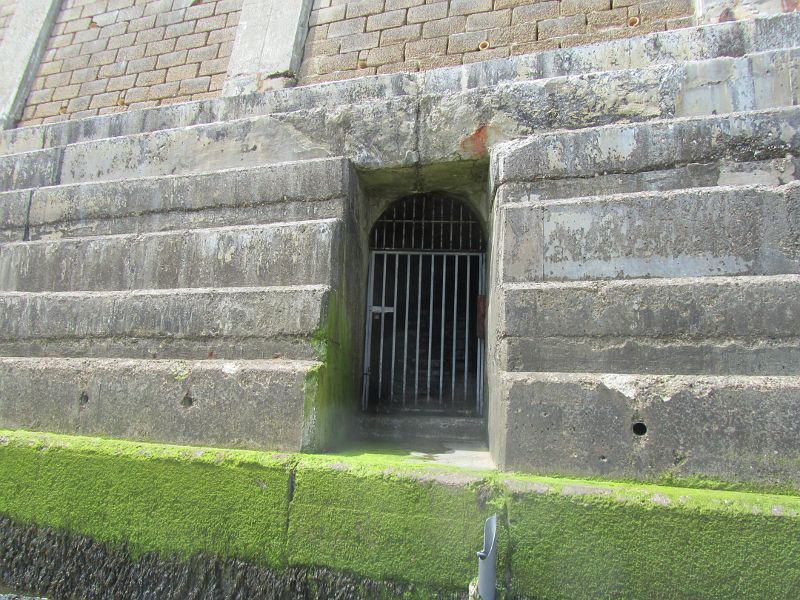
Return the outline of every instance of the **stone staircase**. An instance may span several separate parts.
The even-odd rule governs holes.
[[[364,295],[365,233],[377,193],[396,198],[403,185],[421,191],[461,185],[449,172],[465,163],[485,180],[491,162],[492,198],[483,200],[494,237],[490,299],[489,438],[500,467],[561,474],[651,476],[673,469],[677,474],[800,484],[797,468],[798,318],[798,92],[800,16],[791,14],[769,19],[714,25],[415,74],[393,75],[159,108],[3,132],[0,141],[0,299],[4,316],[0,332],[0,426],[192,444],[296,450],[320,449],[346,430],[340,417],[356,405]]]
[[[6,193],[0,203],[8,209],[0,255],[0,305],[6,318],[0,324],[0,389],[3,425],[13,427],[182,443],[300,450],[321,447],[337,417],[320,379],[336,360],[327,360],[324,346],[334,341],[339,332],[329,330],[343,304],[335,298],[344,291],[343,264],[351,201],[351,173],[347,160],[331,159],[210,173],[199,177],[142,178],[39,188]],[[19,229],[22,208],[28,213]]]
[[[784,109],[609,126],[533,137],[497,148],[493,164],[497,260],[493,311],[499,324],[492,354],[495,368],[490,428],[508,429],[504,445],[493,449],[506,468],[545,472],[623,477],[690,476],[796,486],[800,484],[797,410],[800,403],[800,174],[800,108]]]

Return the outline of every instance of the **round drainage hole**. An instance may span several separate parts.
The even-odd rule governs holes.
[[[193,399],[188,392],[182,397],[181,402],[180,401],[182,407],[187,408],[191,407],[193,404]]]
[[[647,432],[647,426],[642,422],[638,422],[633,424],[632,429],[633,433],[638,436],[644,436]]]
[[[85,391],[80,394],[79,399],[79,408],[83,408],[88,404],[89,400],[88,394]]]

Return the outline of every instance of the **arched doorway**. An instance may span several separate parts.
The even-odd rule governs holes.
[[[483,414],[485,243],[481,226],[470,209],[457,199],[443,193],[424,193],[405,197],[392,204],[377,221],[370,233],[370,247],[362,403],[362,410],[380,412],[413,412],[479,416]]]

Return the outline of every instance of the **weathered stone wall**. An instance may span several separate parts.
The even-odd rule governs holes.
[[[7,28],[15,10],[16,0],[0,0],[0,43],[3,41],[5,34]]]
[[[311,83],[383,73],[421,70],[469,63],[550,49],[580,45],[606,40],[693,25],[693,5],[691,0],[361,0],[315,0],[309,23],[309,30],[300,77],[300,83]]]
[[[19,125],[31,125],[213,97],[219,94],[225,78],[241,7],[242,0],[64,0]]]

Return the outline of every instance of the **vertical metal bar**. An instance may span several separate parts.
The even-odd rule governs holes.
[[[421,253],[418,257],[417,267],[418,265],[418,287],[417,310],[417,318],[416,337],[415,341],[416,347],[415,372],[415,393],[414,402],[416,407],[418,401],[419,373],[420,330],[421,312],[422,271],[422,263],[423,257]]]
[[[455,269],[453,291],[453,320],[452,343],[451,387],[451,406],[455,399],[456,365],[457,328],[457,310],[458,298],[459,274],[459,256],[454,254]]]
[[[415,241],[415,234],[417,222],[416,215],[416,210],[417,200],[415,197],[412,203],[412,212],[411,235],[411,248],[414,249],[416,248]]]
[[[386,281],[387,253],[383,252],[383,259],[382,287],[381,298],[380,334],[379,375],[379,380],[378,401],[382,396],[382,365],[384,350],[384,333],[385,329],[384,324],[385,309]]]
[[[393,402],[394,388],[395,359],[396,345],[397,321],[397,296],[399,261],[399,253],[395,253],[394,283],[393,294],[393,309],[392,316],[393,324],[392,341],[390,379],[390,402]]]
[[[459,250],[464,250],[463,243],[463,225],[464,221],[463,216],[463,208],[464,210],[463,204],[458,205],[460,209],[459,216]]]
[[[450,234],[449,249],[452,250],[454,249],[453,242],[453,236],[454,220],[453,213],[454,205],[454,201],[451,197],[450,202],[450,215],[449,219],[450,223]],[[457,258],[456,261],[457,264]]]
[[[465,299],[465,326],[464,349],[464,383],[463,396],[466,404],[468,401],[468,377],[469,355],[469,335],[470,313],[470,281],[472,257],[468,255],[466,258],[467,273],[466,274]]]
[[[401,249],[407,249],[405,240],[406,238],[406,232],[407,212],[408,200],[403,202],[403,211],[402,219],[403,217],[402,228],[402,236]]]
[[[439,375],[439,404],[442,405],[443,385],[443,378],[444,366],[443,362],[444,358],[444,345],[445,323],[445,309],[446,287],[447,255],[442,255],[443,262],[442,281],[441,314],[440,352]]]
[[[477,371],[479,375],[479,383],[477,391],[478,397],[478,414],[482,417],[484,410],[484,365],[485,343],[485,339],[480,339],[479,342],[480,355],[479,362],[477,366]],[[482,253],[479,258],[479,294],[483,295],[485,292],[485,264],[484,262],[485,258]]]
[[[404,333],[403,342],[404,346],[403,359],[403,372],[402,401],[404,407],[405,405],[406,399],[408,352],[408,335],[409,313],[410,280],[411,262],[412,254],[406,254],[406,296],[405,303],[404,326]]]
[[[428,400],[430,400],[431,388],[431,358],[432,354],[433,314],[434,277],[435,275],[435,255],[431,253],[431,272],[429,298],[429,318],[428,341],[427,379],[427,394]]]
[[[425,236],[426,214],[426,196],[423,196],[422,206],[421,223],[421,249],[424,250],[425,248]]]
[[[370,252],[369,261],[368,284],[365,332],[364,369],[364,376],[362,396],[362,410],[368,410],[369,390],[369,384],[371,356],[372,309],[374,292],[373,288],[374,284],[374,252]]]

